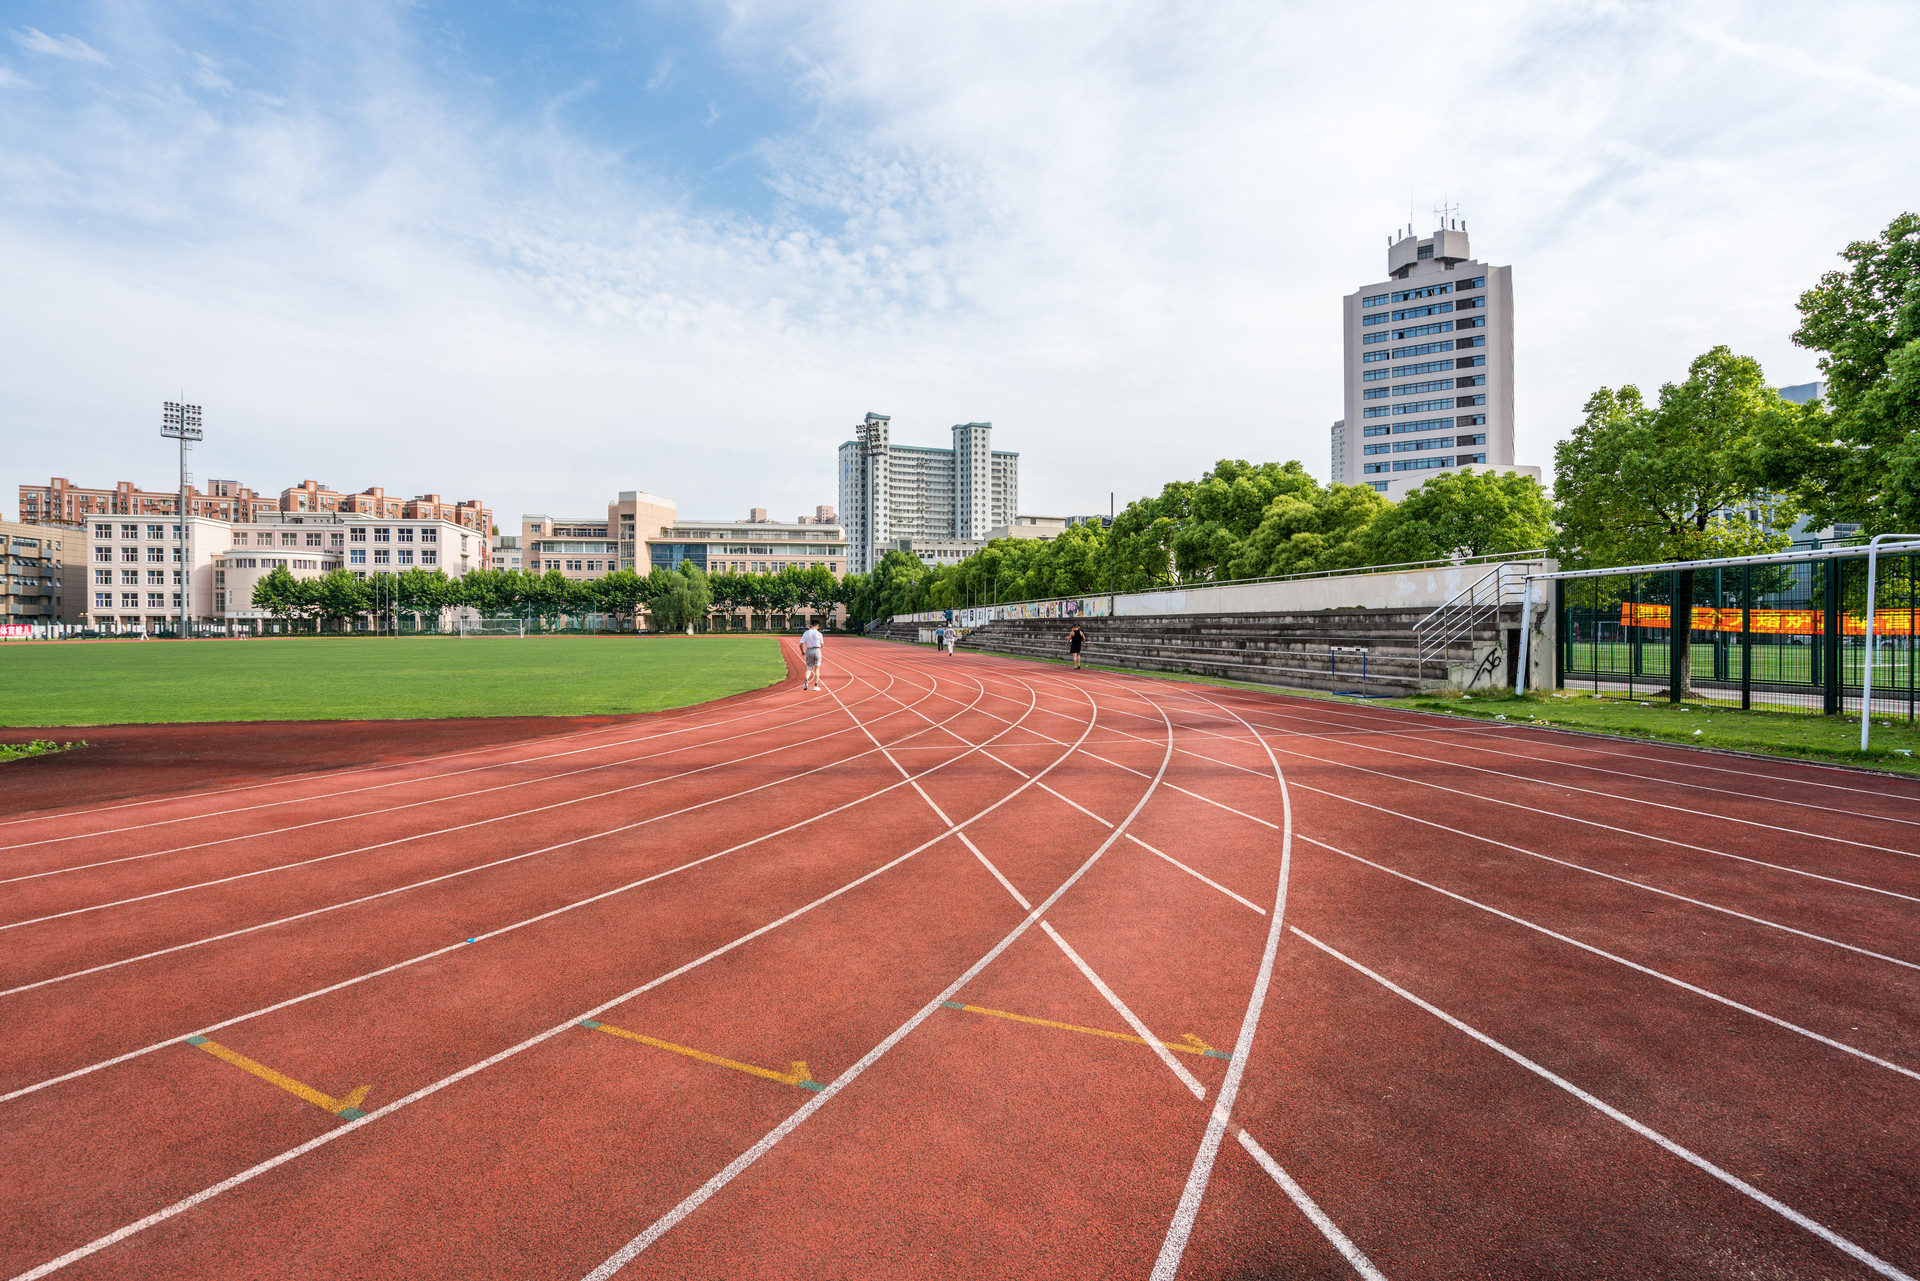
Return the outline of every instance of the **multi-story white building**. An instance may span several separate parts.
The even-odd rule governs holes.
[[[1013,525],[1018,511],[1018,452],[992,450],[992,423],[980,422],[953,425],[951,448],[898,445],[891,442],[889,416],[869,413],[856,431],[857,438],[839,446],[839,513],[848,541],[848,569],[852,572],[869,572],[886,546],[901,540],[983,540],[994,527]]]
[[[1338,453],[1332,480],[1366,484],[1396,500],[1435,473],[1469,467],[1539,475],[1539,469],[1514,464],[1513,303],[1511,269],[1474,260],[1466,231],[1455,223],[1421,239],[1411,229],[1388,243],[1388,279],[1363,287],[1344,298],[1345,414],[1331,429]]]
[[[646,539],[647,569],[677,570],[683,561],[691,560],[708,573],[775,573],[788,567],[805,568],[820,566],[837,576],[847,572],[849,549],[842,527],[804,519],[789,523],[765,519],[763,509],[753,509],[760,516],[744,521],[684,521],[665,527]]]
[[[170,629],[178,620],[185,591],[188,616],[200,624],[268,617],[252,607],[254,583],[280,567],[300,578],[318,577],[341,567],[362,577],[370,573],[402,573],[415,568],[442,571],[454,578],[484,566],[485,536],[453,519],[396,520],[363,514],[264,512],[239,523],[190,516],[183,541],[177,520],[94,519],[87,522],[87,567],[88,619],[100,627]]]

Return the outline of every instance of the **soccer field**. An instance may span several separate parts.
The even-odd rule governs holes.
[[[61,726],[134,723],[586,715],[649,712],[695,704],[777,682],[786,671],[774,637],[636,637],[465,638],[431,637],[384,640],[301,638],[178,642],[174,641],[0,645],[0,726]]]

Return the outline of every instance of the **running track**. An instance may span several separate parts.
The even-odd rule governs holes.
[[[393,763],[0,815],[0,1277],[1162,1277],[1903,1277],[1920,1273],[1920,861],[1920,786],[1911,781],[1338,704],[845,639],[832,644],[826,694],[783,686],[702,709]]]

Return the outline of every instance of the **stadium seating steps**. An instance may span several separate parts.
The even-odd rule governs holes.
[[[1427,610],[1343,609],[1292,613],[1093,618],[1079,620],[1088,637],[1084,661],[1099,666],[1200,675],[1295,688],[1405,696],[1421,689],[1419,645],[1414,629]],[[1036,658],[1064,659],[1071,619],[1000,620],[965,632],[958,648]],[[1499,640],[1499,624],[1490,618],[1469,637],[1463,636],[1440,652],[1447,665],[1472,664],[1476,645]],[[888,623],[867,633],[873,636],[913,642],[929,624]],[[1338,653],[1336,669],[1329,652],[1338,646],[1367,648],[1365,682],[1358,653]],[[1445,678],[1442,663],[1429,660],[1426,684],[1431,685]],[[1505,624],[1517,624],[1518,608],[1508,608]]]

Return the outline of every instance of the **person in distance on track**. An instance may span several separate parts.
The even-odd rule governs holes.
[[[944,642],[947,655],[952,656],[957,635],[956,630],[953,626],[949,625],[944,629]]]
[[[1086,637],[1080,625],[1076,622],[1073,627],[1068,640],[1069,649],[1072,661],[1072,665],[1076,670],[1082,668],[1082,653]]]
[[[800,639],[805,659],[805,679],[802,689],[819,692],[822,687],[820,681],[820,668],[823,646],[823,637],[817,626],[810,622],[807,628]]]

